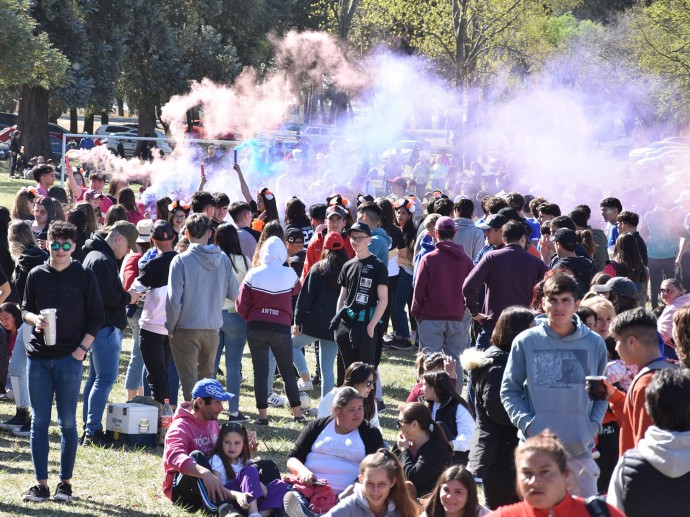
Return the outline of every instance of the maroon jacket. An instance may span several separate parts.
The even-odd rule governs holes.
[[[298,295],[301,287],[298,277],[292,268],[283,266],[287,258],[287,250],[282,240],[277,237],[271,237],[264,242],[260,252],[260,260],[262,265],[250,269],[241,284],[236,302],[236,309],[238,314],[249,323],[257,321],[273,324],[280,324],[288,327],[292,326],[293,316],[292,297]]]
[[[452,241],[441,241],[436,244],[436,249],[423,256],[419,264],[411,311],[412,316],[418,321],[427,320],[462,321],[464,317],[465,306],[460,287],[474,266],[471,259],[465,252],[463,246]]]
[[[543,261],[533,256],[527,252],[518,244],[513,243],[487,253],[479,262],[464,282],[463,289],[465,304],[472,315],[481,312],[488,316],[487,322],[494,326],[504,308],[514,305],[529,307],[532,299],[534,286],[543,278],[547,268]],[[486,283],[486,292],[484,308],[479,308],[477,302],[480,289]]]

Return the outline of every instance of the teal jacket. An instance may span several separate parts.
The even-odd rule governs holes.
[[[389,259],[389,251],[392,244],[392,239],[383,228],[377,227],[372,232],[372,239],[368,247],[369,251],[382,261],[385,266],[388,267]]]

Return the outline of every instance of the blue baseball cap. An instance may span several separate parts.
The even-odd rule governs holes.
[[[200,380],[196,383],[192,391],[192,395],[195,399],[199,397],[204,398],[210,397],[222,401],[228,401],[236,396],[226,391],[218,380],[208,378]]]

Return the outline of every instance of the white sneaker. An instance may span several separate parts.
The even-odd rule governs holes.
[[[298,379],[297,384],[299,391],[309,391],[313,389],[313,384],[311,380],[304,381],[302,378]]]
[[[279,395],[274,392],[271,392],[268,398],[268,405],[272,407],[280,407],[285,406],[288,402],[286,398]]]

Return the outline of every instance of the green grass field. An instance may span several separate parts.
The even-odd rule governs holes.
[[[171,504],[161,491],[163,473],[162,464],[162,449],[107,449],[96,447],[79,447],[73,480],[75,500],[69,504],[48,503],[39,505],[21,502],[21,494],[35,483],[28,438],[18,438],[9,433],[0,431],[0,516],[36,515],[47,516],[101,516],[190,515]],[[404,401],[415,381],[412,352],[385,351],[380,369],[384,384],[384,397],[389,411],[380,415],[384,430],[384,439],[394,443],[396,432],[397,406]],[[302,427],[291,420],[289,411],[285,408],[272,409],[268,410],[272,421],[269,428],[254,427],[251,422],[247,426],[257,430],[260,446],[257,455],[275,460],[284,472],[286,456]],[[252,366],[247,347],[243,360],[243,379],[240,406],[242,411],[253,419],[258,415],[254,407]],[[50,430],[50,450],[49,463],[51,492],[58,481],[60,436],[56,421],[56,414],[53,410],[53,424]],[[0,162],[0,205],[11,208],[16,189],[30,181],[8,180],[7,162]],[[131,335],[127,334],[123,346],[118,381],[110,397],[110,402],[126,402],[124,379],[131,349]],[[5,421],[14,415],[15,405],[3,401],[0,405],[0,420]],[[317,407],[319,390],[315,389],[311,394],[311,407]],[[310,366],[314,366],[314,353],[310,347],[307,354]],[[77,419],[81,435],[81,401],[77,411]],[[276,381],[276,391],[284,393],[281,381]],[[228,416],[223,413],[220,418],[221,424]]]

